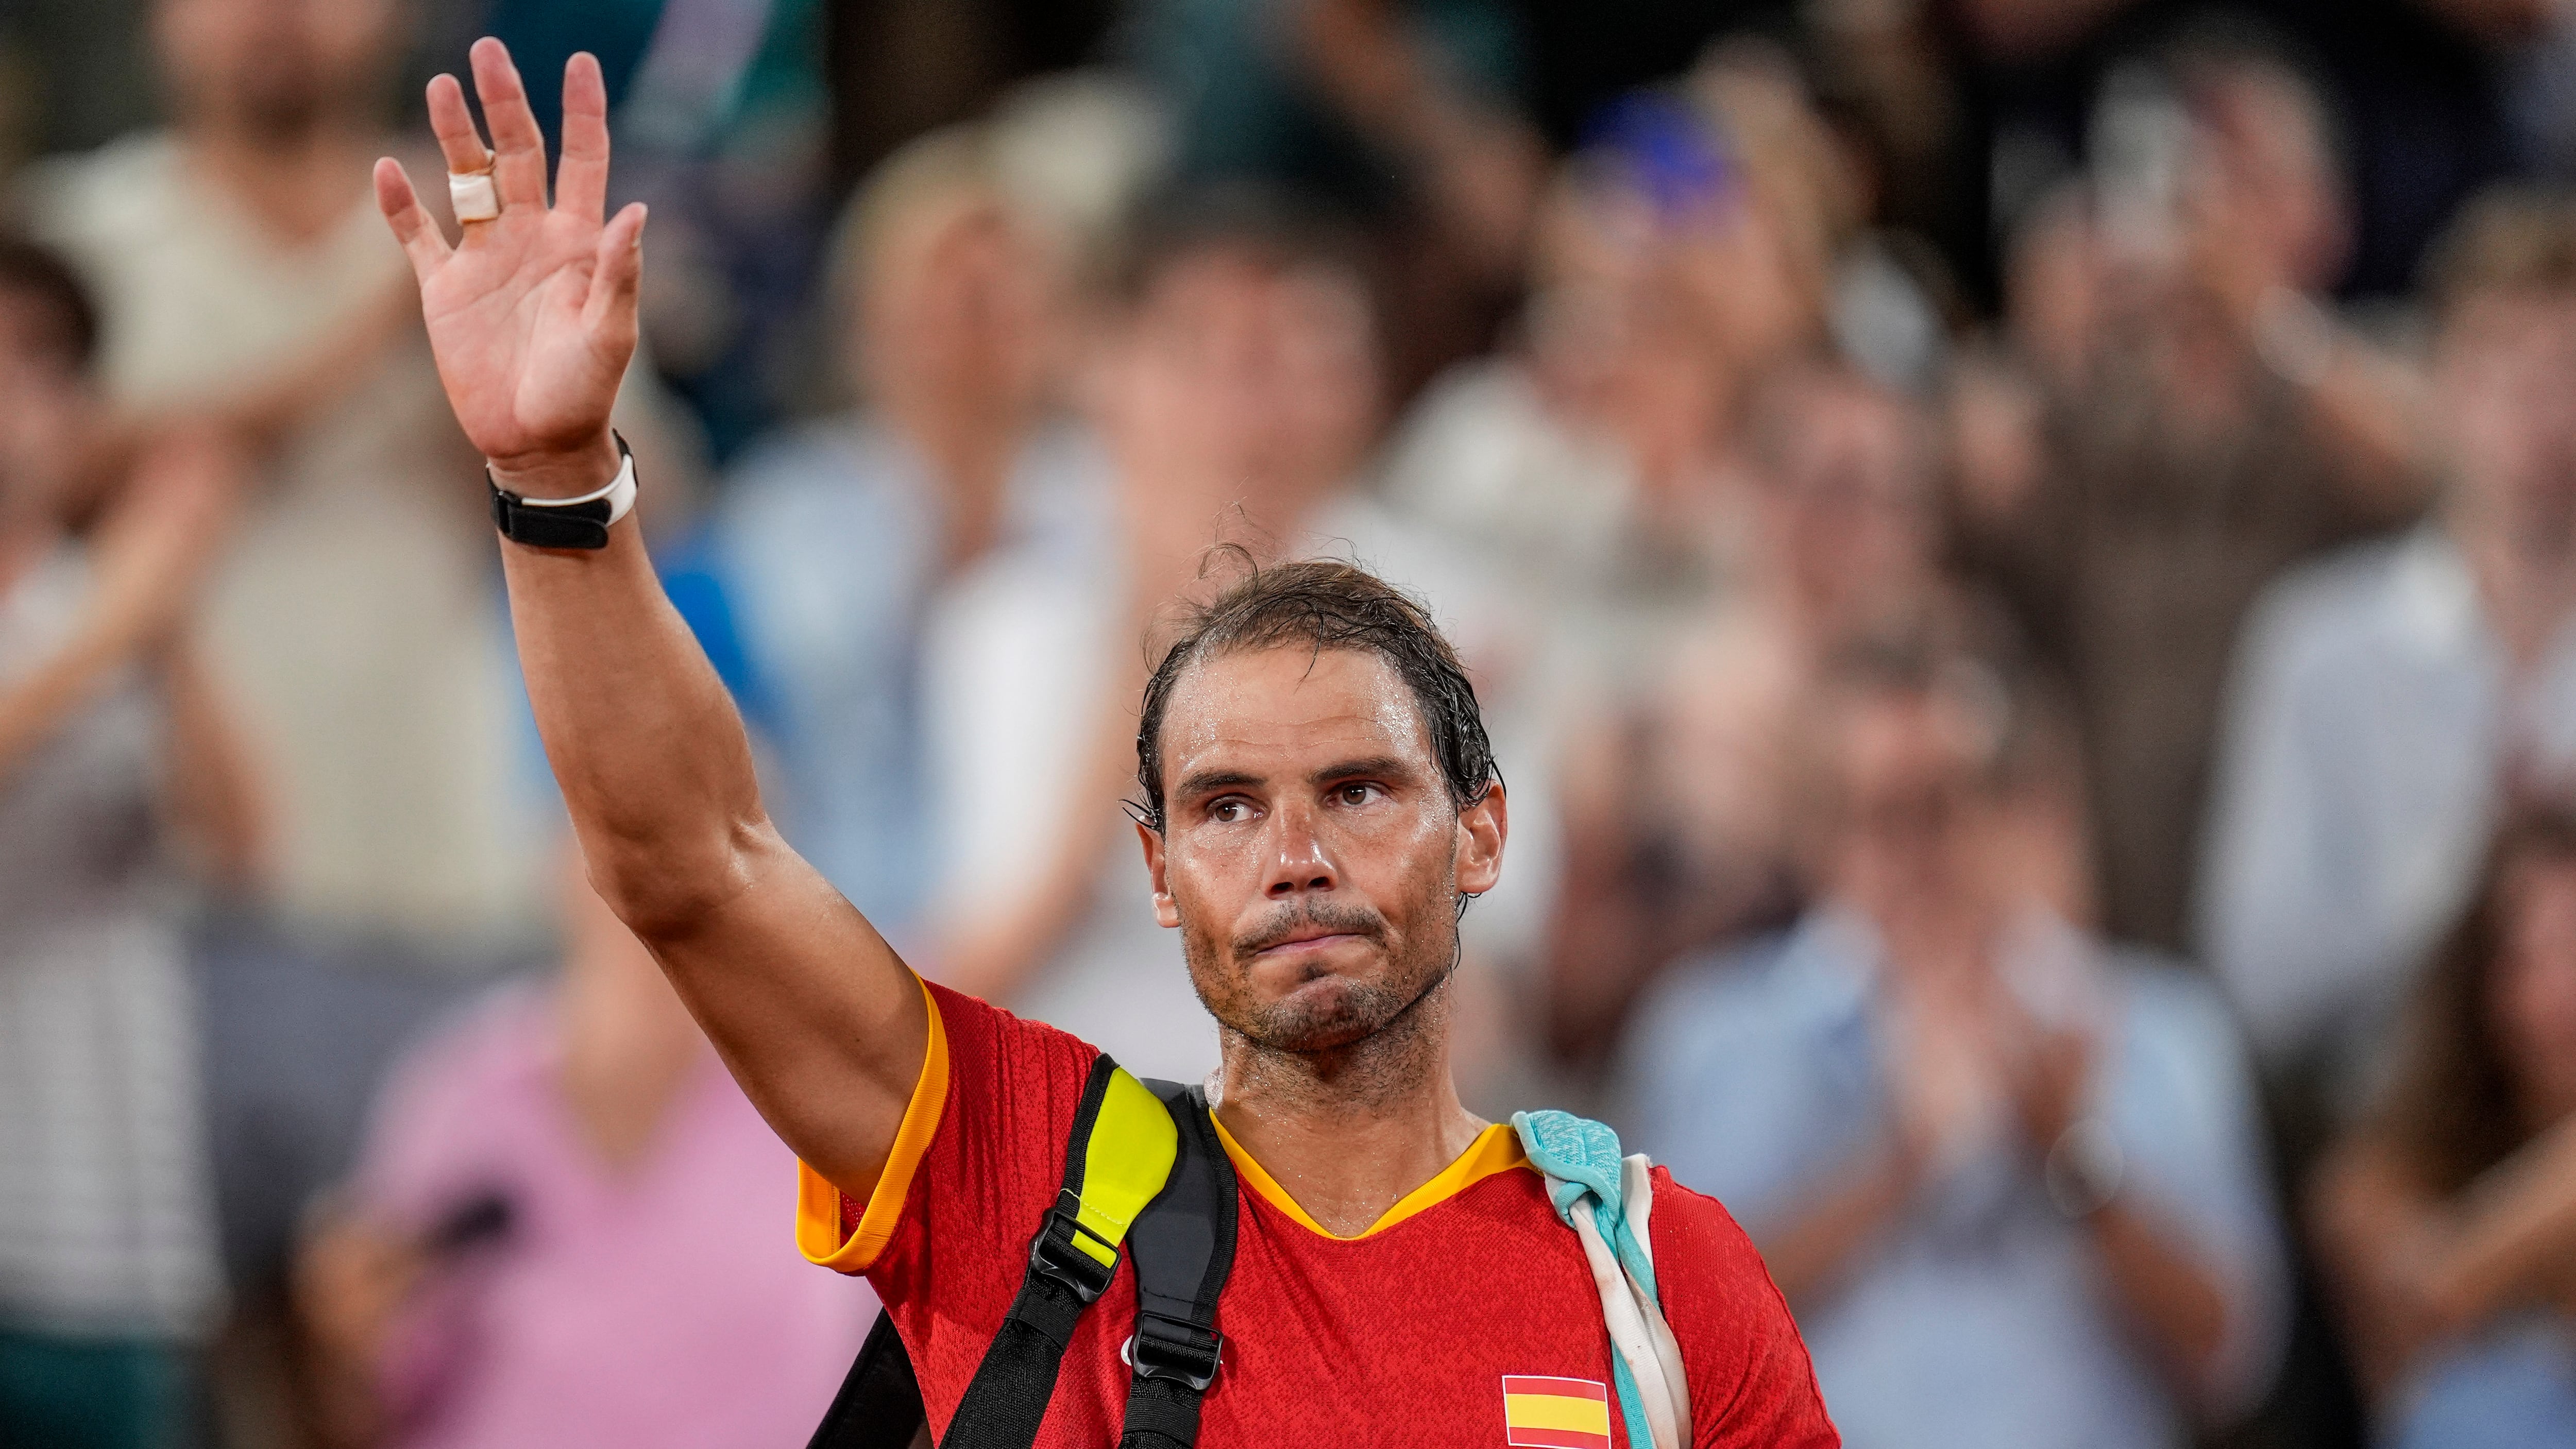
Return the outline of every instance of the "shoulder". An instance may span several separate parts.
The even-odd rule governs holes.
[[[730,470],[726,495],[716,514],[716,528],[725,535],[779,532],[803,534],[820,525],[859,523],[918,505],[916,481],[901,448],[860,415],[842,415],[789,427],[754,444]]]
[[[361,1174],[369,1196],[396,1213],[458,1166],[489,1160],[505,1150],[506,1127],[544,1087],[558,1041],[551,991],[537,982],[516,982],[488,991],[433,1027],[400,1057],[373,1104],[364,1151],[366,1165]]]
[[[1767,1299],[1773,1291],[1768,1271],[1748,1235],[1719,1199],[1678,1183],[1660,1164],[1651,1170],[1655,1194],[1649,1219],[1658,1285],[1668,1296],[1677,1288],[1701,1299]]]
[[[1655,1193],[1650,1225],[1659,1299],[1684,1356],[1693,1412],[1695,1441],[1702,1444],[1827,1446],[1837,1443],[1802,1340],[1787,1306],[1748,1236],[1717,1200],[1678,1184],[1659,1167],[1653,1174]]]
[[[930,1002],[938,1012],[947,1052],[952,1063],[972,1060],[996,1067],[1028,1069],[1080,1079],[1100,1054],[1099,1049],[1066,1032],[1045,1023],[1026,1019],[975,997],[926,980]]]
[[[2349,546],[2288,571],[2264,590],[2250,611],[2245,629],[2245,655],[2256,667],[2310,671],[2384,658],[2385,643],[2395,624],[2395,602],[2404,583],[2430,566],[2437,571],[2443,546],[2423,531]]]
[[[2239,1044],[2239,1032],[2226,998],[2213,980],[2180,960],[2144,947],[2116,944],[2105,947],[2109,969],[2121,995],[2127,1032],[2156,1042],[2204,1050],[2234,1050]]]
[[[2212,980],[2174,960],[2138,947],[2108,947],[2111,976],[2118,994],[2120,1059],[2117,1079],[2137,1091],[2152,1094],[2166,1109],[2196,1104],[2200,1111],[2166,1116],[2167,1121],[2226,1119],[2251,1109],[2248,1046],[2226,1000]]]
[[[14,184],[18,205],[33,233],[48,243],[84,253],[157,228],[180,163],[174,141],[167,133],[152,131],[128,136],[85,153],[47,158],[29,165]]]
[[[1742,1049],[1787,1044],[1806,1037],[1835,1017],[1845,994],[1820,976],[1812,959],[1815,927],[1811,924],[1684,959],[1668,970],[1641,996],[1631,1018],[1625,1055],[1642,1062],[1668,1066],[1687,1061],[1736,1056]]]

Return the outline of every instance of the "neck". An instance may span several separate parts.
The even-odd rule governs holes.
[[[1228,1131],[1321,1226],[1339,1236],[1356,1236],[1466,1151],[1488,1124],[1466,1111],[1455,1090],[1448,1060],[1452,982],[1446,978],[1379,1031],[1356,1043],[1319,1052],[1297,1052],[1262,1046],[1229,1027],[1222,1032],[1223,1063],[1214,1092],[1217,1115]]]
[[[2470,567],[2483,606],[2509,659],[2517,666],[2532,665],[2546,652],[2571,611],[2576,611],[2576,558],[2567,550],[2522,536],[2504,521],[2465,509],[2454,525],[2454,534]]]
[[[237,125],[209,124],[192,129],[185,143],[194,167],[245,208],[269,233],[290,244],[312,243],[334,228],[364,199],[369,160],[382,148],[381,139],[367,128],[334,116],[287,136],[260,132]]]
[[[1028,430],[1026,410],[1008,405],[979,410],[915,410],[896,424],[922,456],[934,477],[942,513],[944,563],[951,572],[975,562],[997,539],[1008,481]]]
[[[650,962],[577,960],[568,964],[558,1001],[563,1033],[562,1084],[577,1122],[601,1158],[613,1168],[631,1167],[645,1156],[688,1080],[701,1065],[707,1048],[694,1023]]]

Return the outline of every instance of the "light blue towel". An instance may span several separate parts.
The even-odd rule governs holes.
[[[1623,1202],[1622,1155],[1616,1133],[1607,1125],[1558,1110],[1515,1113],[1511,1120],[1528,1159],[1548,1176],[1554,1211],[1571,1229],[1575,1205],[1589,1200],[1595,1228],[1614,1253],[1626,1275],[1659,1310],[1660,1302],[1651,1258],[1630,1227]],[[1610,1356],[1629,1444],[1635,1449],[1651,1444],[1642,1396],[1624,1356],[1613,1346]]]

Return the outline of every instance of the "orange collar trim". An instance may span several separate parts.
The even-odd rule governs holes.
[[[1488,1176],[1529,1165],[1516,1131],[1506,1122],[1488,1126],[1468,1149],[1435,1176],[1397,1202],[1361,1233],[1347,1238],[1325,1229],[1233,1138],[1220,1121],[1215,1123],[1217,1134],[1239,1177],[1261,1198],[1310,1231],[1334,1241],[1355,1241],[1375,1235],[1454,1197]]]

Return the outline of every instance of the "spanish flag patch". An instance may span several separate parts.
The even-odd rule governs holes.
[[[1607,1388],[1604,1384],[1588,1380],[1541,1376],[1504,1376],[1502,1383],[1508,1445],[1552,1449],[1609,1449],[1611,1441]]]

